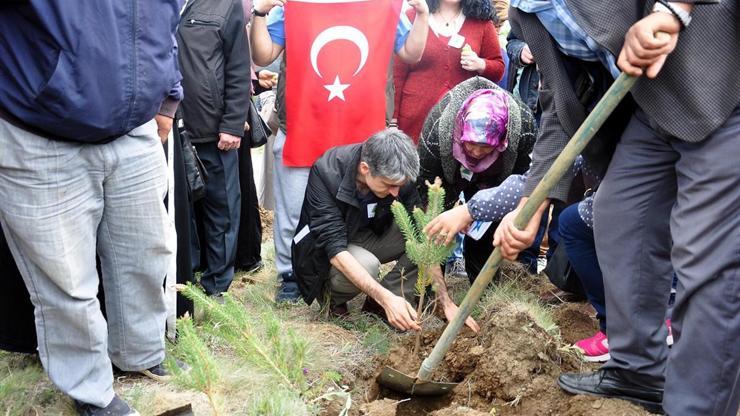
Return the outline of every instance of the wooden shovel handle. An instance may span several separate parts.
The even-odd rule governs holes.
[[[567,170],[571,169],[576,158],[583,150],[599,129],[638,79],[622,72],[584,121],[532,193],[516,218],[514,224],[520,230],[524,229],[539,207],[547,197],[552,188],[558,183]],[[423,362],[417,376],[418,381],[429,381],[432,373],[451,346],[455,338],[495,274],[502,260],[501,249],[497,246],[488,259],[459,307],[457,314],[447,326],[431,353]]]

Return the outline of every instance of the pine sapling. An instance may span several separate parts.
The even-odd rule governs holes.
[[[432,268],[440,265],[447,259],[454,247],[454,243],[447,245],[440,245],[425,236],[422,231],[429,222],[443,212],[445,192],[441,185],[441,180],[437,177],[433,185],[427,182],[428,190],[428,202],[426,212],[418,207],[413,208],[412,216],[409,214],[404,205],[397,201],[392,204],[391,208],[394,218],[404,237],[407,257],[418,267],[418,275],[415,287],[415,291],[419,299],[417,310],[417,314],[421,319],[427,289],[433,282]],[[422,331],[417,334],[414,350],[414,355],[419,351]]]

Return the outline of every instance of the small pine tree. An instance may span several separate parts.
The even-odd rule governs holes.
[[[166,366],[173,376],[176,383],[189,389],[203,392],[207,396],[214,415],[220,415],[220,402],[219,385],[222,378],[214,358],[206,345],[196,332],[192,321],[188,316],[178,320],[178,341],[174,346],[174,353],[191,367],[188,371],[182,370],[173,357],[167,359]]]
[[[405,207],[399,201],[394,201],[391,207],[395,220],[405,239],[406,255],[418,268],[418,276],[415,288],[419,301],[417,308],[417,315],[421,317],[427,289],[433,282],[433,275],[428,270],[443,263],[449,256],[454,247],[454,243],[447,245],[440,245],[425,236],[422,231],[429,222],[443,212],[445,192],[440,178],[436,178],[433,184],[426,182],[428,189],[428,203],[426,212],[416,206],[410,216]],[[419,351],[421,336],[421,330],[417,336],[414,351],[414,355]]]

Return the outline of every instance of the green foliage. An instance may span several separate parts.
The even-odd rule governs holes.
[[[166,367],[173,376],[176,383],[186,388],[206,393],[215,415],[220,413],[219,385],[221,380],[220,372],[214,358],[206,345],[196,332],[191,319],[186,317],[178,320],[178,341],[174,348],[174,354],[183,360],[191,368],[186,371],[180,368],[171,355],[166,362]]]
[[[224,303],[220,304],[192,285],[188,285],[181,291],[185,296],[193,300],[197,307],[205,309],[210,321],[205,329],[227,342],[228,345],[234,348],[235,352],[252,365],[256,366],[271,376],[275,382],[290,390],[301,393],[307,389],[307,381],[303,371],[308,350],[308,342],[290,329],[286,330],[273,308],[266,304],[266,300],[259,296],[253,296],[250,301],[260,313],[249,311],[228,293],[224,294]]]
[[[418,277],[416,286],[417,294],[421,295],[432,282],[432,274],[427,272],[428,268],[441,264],[450,254],[454,247],[454,243],[447,245],[440,245],[425,236],[422,230],[430,221],[443,212],[444,208],[444,198],[445,192],[441,185],[441,181],[438,177],[434,184],[428,184],[428,203],[426,212],[417,207],[413,209],[413,220],[402,203],[396,201],[392,204],[391,209],[395,219],[406,241],[406,253],[410,260],[418,266]]]

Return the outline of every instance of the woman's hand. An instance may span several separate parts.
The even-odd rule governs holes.
[[[452,300],[448,300],[441,305],[444,314],[447,321],[451,322],[458,312],[459,308]],[[473,318],[469,316],[465,321],[465,325],[469,327],[473,331],[476,333],[479,333],[480,329],[479,325],[477,323]]]
[[[473,223],[473,219],[468,210],[467,205],[460,205],[441,214],[429,222],[423,230],[429,239],[435,239],[436,243],[442,245],[448,245],[454,240],[457,234],[467,229]]]
[[[485,61],[481,58],[471,49],[469,45],[467,45],[462,49],[461,56],[461,61],[460,61],[462,68],[468,71],[482,73],[485,68]]]

